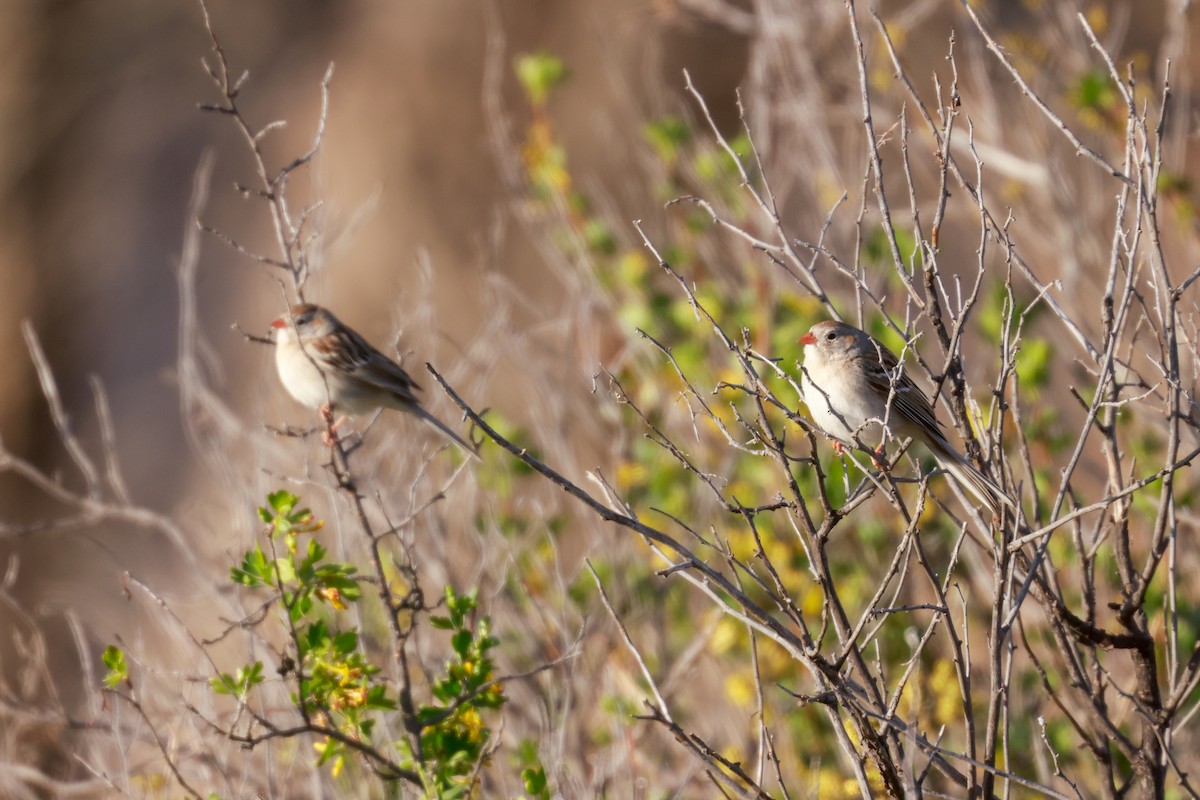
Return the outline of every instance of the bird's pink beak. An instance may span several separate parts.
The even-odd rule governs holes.
[[[271,325],[272,328],[284,328],[288,326],[287,320],[282,317],[272,322]]]
[[[810,331],[798,339],[798,343],[805,345],[815,345],[817,341],[812,332]]]

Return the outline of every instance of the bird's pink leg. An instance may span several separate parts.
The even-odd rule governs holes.
[[[832,441],[832,448],[836,455],[841,456],[844,452],[844,447],[841,442],[836,439]]]
[[[320,409],[320,415],[326,426],[322,437],[325,445],[329,446],[333,446],[335,442],[336,429],[346,420],[345,416],[335,419],[333,409],[327,404],[323,404]]]
[[[886,471],[886,463],[880,460],[880,456],[884,454],[885,447],[882,442],[875,450],[871,457],[876,468],[881,471]]]

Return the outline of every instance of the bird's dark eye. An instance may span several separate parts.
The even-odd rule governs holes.
[[[835,332],[831,332],[826,335],[826,339],[829,341],[833,341],[837,338],[837,334]]]

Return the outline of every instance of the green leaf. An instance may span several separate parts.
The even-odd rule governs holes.
[[[263,663],[260,661],[256,661],[249,667],[240,669],[238,676],[241,682],[248,688],[261,684],[263,681]]]
[[[338,754],[343,746],[335,740],[331,739],[327,739],[319,750],[317,762],[318,766],[323,765],[331,758]]]
[[[394,710],[397,706],[395,701],[387,697],[385,686],[380,685],[378,686],[373,686],[368,690],[365,704],[367,708],[382,710]]]
[[[1070,98],[1076,109],[1085,109],[1101,112],[1113,109],[1118,101],[1118,95],[1117,88],[1108,71],[1097,68],[1082,75],[1070,92]]]
[[[531,54],[524,54],[517,57],[515,65],[516,74],[525,91],[530,103],[535,106],[543,106],[546,102],[550,92],[568,76],[568,70],[560,59],[545,52]]]
[[[473,638],[472,632],[464,630],[455,634],[451,639],[451,646],[461,659],[465,660],[467,658]]]
[[[324,647],[329,640],[329,631],[324,621],[318,620],[301,633],[300,642],[304,647],[304,651],[301,655]]]
[[[1031,388],[1042,388],[1046,386],[1049,380],[1051,363],[1054,352],[1052,345],[1046,340],[1026,338],[1022,342],[1016,358],[1016,371],[1023,386]]]
[[[1160,192],[1171,194],[1180,194],[1190,192],[1193,186],[1193,182],[1191,177],[1183,173],[1176,173],[1163,170],[1158,173],[1157,185]]]
[[[221,673],[209,681],[215,693],[225,695],[235,695],[243,698],[250,689],[262,683],[263,679],[262,671],[264,666],[260,660],[249,666],[239,668],[236,674],[232,676],[227,673]]]
[[[585,222],[583,230],[583,237],[589,249],[604,255],[613,255],[616,251],[616,240],[609,226],[602,221],[591,217]]]
[[[352,629],[338,634],[334,636],[332,642],[334,652],[343,655],[354,652],[357,648],[358,642],[358,636],[356,631]]]
[[[525,790],[535,797],[542,798],[548,798],[548,783],[544,769],[531,767],[522,771],[521,776],[524,782]]]
[[[108,645],[102,653],[102,662],[109,671],[103,680],[105,686],[111,689],[124,682],[128,682],[128,668],[123,650],[113,645]]]
[[[236,681],[229,673],[221,673],[210,680],[210,684],[214,692],[221,695],[228,695],[236,693]]]
[[[284,515],[288,514],[295,506],[298,501],[298,497],[286,490],[280,490],[268,494],[268,502],[273,509],[279,514]]]
[[[271,575],[268,569],[266,556],[257,545],[255,549],[246,553],[240,566],[231,569],[230,577],[233,582],[253,588],[269,585]]]
[[[678,160],[680,150],[691,138],[691,131],[682,119],[672,116],[669,116],[647,123],[643,130],[644,137],[655,150],[661,160],[670,167]]]
[[[863,261],[870,265],[884,266],[889,267],[893,266],[892,245],[887,232],[883,226],[879,225],[870,231],[863,243],[861,251]],[[894,227],[895,239],[896,246],[903,261],[907,264],[914,255],[916,248],[916,240],[912,233],[905,229]]]
[[[743,160],[751,156],[753,151],[749,135],[744,131],[729,140],[729,145],[736,155]]]
[[[278,558],[273,562],[276,576],[277,574],[279,581],[285,584],[289,584],[294,583],[297,579],[296,569],[294,564],[289,558]]]
[[[290,606],[290,616],[292,620],[298,622],[310,612],[313,606],[313,601],[310,593],[306,592],[300,594],[286,593],[284,599],[284,604]]]

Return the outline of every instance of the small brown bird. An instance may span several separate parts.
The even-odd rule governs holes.
[[[272,323],[276,348],[276,368],[282,384],[298,402],[328,414],[358,415],[386,407],[406,412],[418,417],[471,456],[478,458],[476,451],[465,441],[422,407],[416,395],[420,388],[404,369],[367,342],[362,336],[341,322],[325,308],[311,304],[300,304]]]
[[[798,340],[804,347],[804,378],[802,392],[814,422],[828,434],[848,443],[885,425],[892,436],[911,437],[928,448],[940,466],[998,516],[1002,504],[1014,509],[1014,503],[997,485],[981,473],[951,445],[942,432],[933,408],[924,393],[904,371],[895,355],[867,333],[841,322],[823,320]]]

